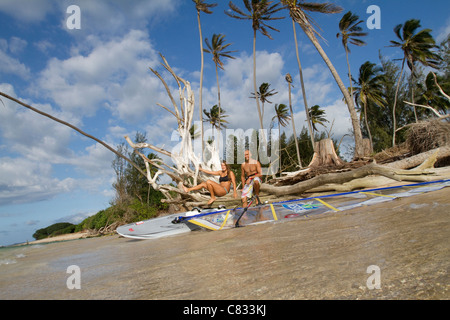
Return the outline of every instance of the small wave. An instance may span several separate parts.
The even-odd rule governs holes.
[[[2,259],[4,260],[0,260],[0,265],[4,265],[3,264],[5,265],[14,264],[18,262],[14,259]]]

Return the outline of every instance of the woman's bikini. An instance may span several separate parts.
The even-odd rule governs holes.
[[[223,182],[227,182],[231,181],[228,175],[227,173],[227,175],[222,177],[222,175],[219,179],[219,183],[221,184]],[[227,195],[231,189],[231,182],[230,184],[229,189],[228,191],[226,187],[222,185],[222,188],[223,186],[226,192]]]

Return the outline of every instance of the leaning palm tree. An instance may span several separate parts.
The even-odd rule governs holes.
[[[309,109],[309,112],[313,128],[313,130],[318,132],[318,130],[316,126],[316,124],[319,124],[325,127],[325,122],[329,122],[325,117],[326,112],[318,105],[315,105]]]
[[[316,35],[320,36],[313,26],[315,23],[306,12],[309,11],[329,14],[342,12],[342,8],[331,3],[313,3],[305,2],[302,0],[280,0],[289,10],[290,15],[293,20],[298,23],[319,53],[330,70],[343,95],[349,111],[351,119],[355,140],[355,152],[354,159],[359,158],[364,156],[364,148],[359,120],[354,103],[347,89],[333,65],[318,41]]]
[[[206,37],[205,42],[207,46],[204,50],[204,52],[211,53],[213,57],[212,58],[215,64],[216,76],[218,93],[219,121],[220,119],[221,102],[220,95],[220,91],[218,71],[219,68],[224,70],[224,65],[220,58],[226,58],[235,59],[231,54],[237,51],[225,51],[232,43],[225,44],[225,35],[221,34],[213,34],[211,44]]]
[[[242,20],[248,20],[252,21],[253,37],[253,72],[254,92],[257,92],[256,75],[256,37],[257,31],[259,31],[270,39],[272,38],[267,29],[267,28],[274,31],[279,31],[279,30],[267,24],[267,22],[282,19],[285,17],[271,17],[283,8],[279,7],[279,3],[273,4],[274,1],[260,0],[243,0],[246,9],[248,13],[245,12],[235,5],[230,0],[229,5],[232,12],[224,12],[230,17]],[[260,122],[261,129],[264,129],[262,116],[259,99],[255,99]],[[265,141],[265,136],[263,134],[264,139]]]
[[[279,163],[281,163],[281,152],[280,147],[281,149],[281,130],[280,126],[285,127],[288,125],[288,121],[291,120],[291,116],[288,114],[288,110],[286,105],[284,104],[275,104],[274,108],[275,110],[275,115],[272,119],[272,122],[276,120],[278,121],[279,145]]]
[[[200,82],[199,97],[199,115],[201,126],[201,128],[202,152],[204,148],[204,134],[202,116],[202,97],[203,77],[204,62],[203,49],[203,41],[202,30],[201,25],[200,12],[203,12],[207,14],[212,14],[211,8],[218,6],[216,3],[212,4],[208,4],[203,1],[205,0],[192,0],[195,4],[197,12],[197,16],[198,24],[200,39],[201,64]]]
[[[270,84],[268,83],[262,83],[259,88],[259,91],[255,93],[251,93],[252,97],[250,98],[259,99],[261,103],[261,108],[262,118],[264,118],[264,103],[273,103],[267,99],[279,92],[274,92],[274,88],[270,90]]]
[[[289,100],[289,105],[292,122],[293,131],[294,139],[296,147],[297,156],[299,164],[299,167],[302,168],[302,164],[300,156],[298,141],[296,131],[294,118],[292,105],[291,96],[291,88],[293,80],[291,76],[288,72],[285,77],[286,81],[288,82]]]
[[[363,22],[363,20],[359,20],[359,16],[356,15],[349,11],[342,18],[339,23],[340,33],[337,33],[337,38],[342,37],[342,43],[344,47],[346,53],[346,57],[350,82],[350,95],[353,100],[353,94],[352,79],[351,70],[349,62],[349,56],[350,50],[348,46],[348,43],[358,46],[363,46],[367,44],[362,40],[358,38],[360,37],[367,36],[367,33],[362,32],[362,27],[358,25]]]
[[[394,31],[400,41],[391,41],[391,47],[396,47],[401,48],[403,55],[401,71],[397,85],[394,101],[393,112],[393,146],[396,146],[396,107],[398,95],[398,92],[404,69],[405,61],[411,71],[411,77],[414,77],[415,73],[415,63],[420,62],[421,64],[435,68],[439,68],[439,63],[440,57],[431,50],[437,47],[431,33],[431,29],[424,29],[416,33],[417,29],[421,27],[420,20],[412,19],[407,21],[406,21],[404,25],[400,24],[395,27]],[[414,106],[414,112],[417,120],[416,110]]]
[[[355,101],[358,105],[362,105],[364,112],[364,117],[366,129],[368,133],[370,142],[370,147],[372,153],[373,150],[373,141],[370,129],[368,122],[367,110],[369,103],[374,104],[380,107],[384,107],[387,103],[383,96],[383,88],[382,81],[384,76],[385,75],[381,74],[382,68],[377,66],[373,63],[367,61],[359,68],[359,76],[357,81],[353,80],[358,87],[355,88]]]

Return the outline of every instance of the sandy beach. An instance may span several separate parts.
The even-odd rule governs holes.
[[[306,220],[290,220],[216,232],[199,231],[157,240],[134,240],[112,236],[48,243],[35,243],[31,245],[1,250],[0,265],[0,299],[239,299],[295,300],[300,299],[449,299],[450,235],[450,207],[449,188],[371,206],[317,216]],[[81,289],[68,289],[67,281],[71,274],[66,271],[70,265],[79,266]],[[368,278],[375,274],[369,266],[379,268],[379,289],[368,287]]]

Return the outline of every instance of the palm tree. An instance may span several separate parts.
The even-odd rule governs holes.
[[[270,85],[271,84],[266,83],[262,83],[259,88],[259,91],[255,93],[251,93],[252,97],[250,98],[258,99],[261,101],[262,111],[262,118],[264,118],[264,102],[273,103],[267,99],[279,92],[274,92],[274,89],[270,90],[269,91]]]
[[[286,81],[288,82],[289,98],[289,105],[292,122],[293,131],[296,148],[297,156],[299,164],[299,167],[302,168],[302,164],[300,156],[298,141],[295,127],[295,123],[294,118],[292,105],[291,98],[291,88],[293,80],[291,76],[288,72],[285,77]]]
[[[283,8],[279,7],[279,3],[273,4],[273,1],[261,0],[243,0],[246,9],[248,13],[245,12],[235,5],[230,0],[229,5],[232,12],[224,12],[230,17],[242,20],[248,20],[252,21],[253,37],[253,72],[254,92],[257,92],[256,75],[256,33],[259,31],[270,39],[272,38],[267,29],[267,28],[274,31],[280,31],[265,22],[282,19],[285,17],[271,17]],[[264,129],[262,115],[259,103],[259,99],[255,99],[260,122],[261,129]],[[265,141],[265,135],[263,135],[264,139]]]
[[[202,148],[203,151],[204,147],[204,134],[202,118],[202,97],[203,77],[204,62],[203,49],[203,41],[202,30],[201,25],[200,12],[203,12],[207,14],[212,14],[211,8],[218,6],[216,3],[210,4],[205,3],[204,0],[192,0],[195,4],[197,12],[197,16],[198,24],[200,39],[201,64],[200,82],[199,103],[199,114],[201,125],[201,132]]]
[[[440,114],[444,115],[447,113],[450,106],[450,102],[447,98],[443,96],[435,82],[434,73],[430,71],[425,79],[424,84],[420,83],[418,85],[420,92],[419,99],[416,103],[429,107],[433,106]],[[438,83],[442,81],[441,86],[450,84],[450,82],[445,80],[444,76],[437,76],[436,80]]]
[[[222,118],[228,117],[229,116],[225,114],[225,110],[222,109],[217,106],[219,105],[215,105],[210,109],[209,113],[206,109],[203,111],[206,117],[203,121],[208,122],[211,124],[211,128],[213,132],[213,137],[214,135],[214,128],[218,129],[219,131],[222,127],[226,128],[226,123],[228,123],[227,121]],[[219,116],[221,113],[221,119]]]
[[[331,3],[308,3],[301,0],[281,0],[282,3],[288,7],[291,18],[299,25],[308,37],[319,53],[330,70],[343,95],[350,113],[355,140],[355,153],[354,158],[359,158],[364,156],[364,149],[361,130],[358,117],[353,100],[352,100],[348,90],[341,79],[333,65],[316,38],[316,34],[320,36],[313,26],[314,22],[306,12],[307,11],[323,13],[329,14],[342,12],[342,8]]]
[[[435,53],[430,50],[436,48],[435,41],[430,33],[432,29],[424,29],[416,33],[417,29],[421,27],[420,20],[412,19],[407,21],[406,21],[404,25],[400,24],[395,27],[394,31],[400,41],[391,41],[391,47],[396,47],[401,48],[403,55],[401,71],[397,85],[394,101],[393,112],[393,146],[396,146],[396,107],[399,88],[404,69],[405,61],[411,71],[411,77],[413,77],[415,73],[415,63],[419,61],[422,65],[438,68],[440,57]],[[417,117],[415,107],[414,109],[417,122]]]
[[[325,118],[326,112],[322,109],[321,109],[319,105],[315,105],[309,109],[309,113],[311,120],[313,128],[313,130],[318,132],[318,130],[316,126],[316,124],[319,124],[325,127],[326,127],[324,123],[326,122],[330,122]]]
[[[279,163],[281,163],[281,131],[280,126],[285,127],[288,125],[288,121],[291,120],[291,116],[289,116],[287,106],[284,104],[275,104],[275,107],[274,105],[276,115],[272,118],[272,122],[276,119],[278,121],[279,135]]]
[[[380,73],[382,72],[382,68],[377,66],[373,63],[367,61],[359,68],[359,74],[358,81],[353,80],[357,86],[360,86],[355,88],[355,102],[359,105],[363,105],[365,125],[369,136],[370,144],[371,151],[373,151],[373,141],[370,129],[368,122],[367,109],[370,102],[380,107],[384,107],[387,103],[383,96],[383,87],[382,82],[384,75]]]
[[[232,43],[225,44],[225,35],[221,34],[213,34],[211,44],[206,37],[205,42],[208,48],[205,48],[204,51],[212,54],[212,58],[215,64],[217,85],[218,93],[219,121],[220,119],[220,110],[221,106],[219,81],[218,70],[219,68],[224,70],[224,65],[220,58],[225,58],[236,59],[230,54],[238,51],[225,51]]]
[[[353,95],[352,78],[348,55],[350,52],[348,45],[348,43],[358,46],[363,46],[367,43],[357,38],[360,37],[367,36],[367,33],[361,32],[362,28],[358,25],[363,22],[363,20],[359,20],[359,16],[356,15],[349,11],[342,18],[339,23],[340,33],[337,33],[337,38],[342,37],[342,43],[344,47],[346,53],[346,57],[350,82],[350,95],[353,100]]]
[[[294,39],[296,52],[296,56],[299,69],[300,83],[301,83],[302,95],[304,103],[304,108],[308,125],[309,133],[310,133],[310,137],[313,149],[314,149],[315,146],[313,130],[311,124],[311,120],[309,117],[309,113],[307,112],[308,108],[308,104],[307,101],[302,68],[300,60],[299,53],[297,35],[296,31],[295,20],[291,17],[293,32]],[[295,129],[294,131],[294,136],[295,134]]]

